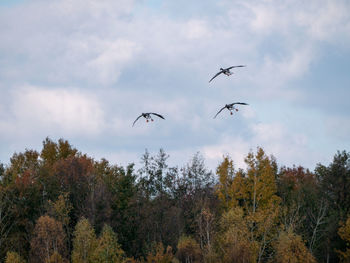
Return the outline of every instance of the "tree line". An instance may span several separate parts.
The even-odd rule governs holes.
[[[350,262],[350,153],[344,151],[336,153],[332,162],[328,165],[318,164],[313,171],[300,167],[280,167],[273,156],[268,156],[260,146],[245,157],[246,169],[237,169],[230,156],[224,156],[214,173],[206,168],[203,157],[198,153],[185,165],[172,167],[167,164],[168,155],[163,149],[153,156],[146,150],[141,159],[141,168],[136,170],[133,163],[125,167],[111,164],[106,159],[96,160],[74,148],[68,141],[61,139],[56,142],[46,137],[41,152],[28,149],[11,157],[9,164],[0,164],[0,262],[38,262],[48,263],[71,262],[75,263],[86,262],[164,263],[177,262],[189,263],[248,262]]]

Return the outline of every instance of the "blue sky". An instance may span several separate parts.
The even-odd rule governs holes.
[[[163,148],[168,153],[172,164],[183,165],[198,151],[203,155],[209,168],[214,169],[225,154],[230,154],[237,167],[243,167],[245,154],[259,146],[276,157],[280,165],[300,165],[313,169],[318,162],[328,164],[337,150],[350,150],[350,2],[340,0],[280,1],[274,0],[204,1],[78,0],[28,0],[24,1],[0,1],[0,92],[0,161],[7,164],[13,152],[19,152],[27,148],[41,150],[42,141],[48,136],[54,140],[64,138],[80,150],[98,159],[103,157],[117,164],[138,163],[146,147],[152,154]],[[242,100],[250,104],[232,116],[226,110],[213,120],[216,113],[224,104]],[[141,120],[131,127],[133,121],[140,113],[150,111],[159,112],[167,118],[148,124]],[[219,68],[244,63],[247,68],[236,69],[231,77],[221,76],[207,83]]]

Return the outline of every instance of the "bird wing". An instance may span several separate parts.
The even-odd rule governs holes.
[[[142,113],[141,115],[137,117],[135,121],[134,121],[132,126],[134,126],[134,125],[139,118],[143,116]]]
[[[233,68],[242,67],[247,67],[244,65],[239,65],[235,66],[232,66],[226,69],[229,70]]]
[[[226,108],[226,106],[224,106],[224,107],[220,109],[214,117],[215,119],[216,117],[222,110]]]
[[[149,113],[155,115],[163,119],[165,119],[162,115],[155,113]]]
[[[221,71],[219,72],[212,77],[209,82],[210,82],[224,71]]]
[[[232,103],[232,105],[238,104],[241,105],[248,105],[250,104],[239,102],[234,102],[236,103]]]

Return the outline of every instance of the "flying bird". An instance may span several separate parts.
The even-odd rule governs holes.
[[[221,111],[225,109],[225,108],[229,110],[231,115],[234,113],[232,112],[233,110],[238,111],[238,109],[233,106],[236,105],[248,105],[250,104],[239,102],[234,102],[236,103],[226,104],[223,108],[222,107],[219,111],[214,117],[215,119],[216,117]]]
[[[234,73],[230,71],[233,68],[241,67],[245,67],[245,65],[236,65],[238,66],[233,66],[223,69],[225,68],[220,68],[220,71],[213,76],[210,80],[209,83],[215,78],[219,75],[223,73],[224,74],[228,76],[233,75],[231,74],[235,74]]]
[[[151,114],[152,114],[160,118],[165,119],[162,115],[155,113],[149,112],[151,113],[143,113],[139,116],[137,117],[135,121],[134,121],[132,126],[134,126],[134,125],[139,118],[144,117],[146,120],[146,122],[149,122],[149,120],[154,121],[151,116]]]

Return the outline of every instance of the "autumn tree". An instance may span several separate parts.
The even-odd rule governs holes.
[[[52,167],[53,164],[59,160],[62,160],[67,158],[70,156],[76,156],[78,153],[77,149],[73,148],[69,143],[68,141],[63,139],[59,139],[57,143],[56,143],[49,138],[47,137],[43,142],[43,147],[40,156],[44,166],[47,166]]]
[[[206,253],[210,254],[212,249],[212,244],[214,228],[214,224],[215,219],[209,208],[203,208],[198,218],[198,220],[199,232],[198,232],[200,239],[200,246],[202,250],[206,250]]]
[[[216,187],[216,193],[220,202],[221,205],[224,211],[227,211],[227,209],[232,208],[235,204],[236,206],[236,200],[234,197],[234,187],[233,183],[235,174],[235,171],[233,161],[229,156],[224,156],[224,159],[217,168],[216,173],[217,174],[219,178],[219,182]]]
[[[14,153],[8,165],[0,165],[0,262],[5,261],[7,251],[16,251],[18,255],[9,253],[9,262],[21,261],[18,254],[30,262],[68,262],[70,253],[72,262],[145,262],[180,262],[241,262],[300,261],[301,257],[312,263],[312,253],[319,262],[338,262],[338,257],[346,263],[348,259],[348,217],[350,213],[350,153],[338,152],[329,166],[318,164],[314,173],[302,167],[284,167],[278,170],[275,158],[267,156],[261,148],[249,153],[245,159],[246,169],[235,169],[233,160],[226,155],[216,170],[217,178],[205,166],[204,158],[197,152],[186,165],[172,166],[168,164],[169,155],[162,149],[154,156],[146,152],[142,159],[142,168],[135,172],[133,163],[125,167],[111,164],[105,159],[98,161],[80,152],[63,139],[56,141],[45,138],[41,152],[27,149],[21,153]],[[96,239],[95,230],[100,237]],[[174,257],[170,247],[174,248]]]
[[[86,218],[81,218],[77,224],[73,235],[74,237],[73,241],[72,262],[75,263],[86,263],[93,262],[92,257],[97,245],[97,241],[95,233],[93,228],[89,222]]]
[[[6,242],[2,242],[2,246],[6,245],[7,249],[15,250],[27,259],[30,246],[30,241],[35,222],[44,209],[44,206],[42,196],[42,187],[38,182],[38,177],[40,169],[40,164],[37,151],[27,150],[23,153],[17,153],[13,155],[10,161],[10,164],[5,171],[1,183],[1,196],[4,212],[2,219],[2,223],[8,224],[6,228],[1,229],[6,231],[0,239],[6,237]],[[0,253],[4,251],[1,248]]]
[[[5,185],[6,184],[13,182],[18,178],[22,177],[25,173],[28,173],[32,175],[37,174],[38,171],[40,167],[39,157],[39,153],[36,151],[27,149],[24,153],[15,153],[10,159],[10,165],[6,170],[4,176]]]
[[[345,240],[346,246],[345,251],[344,251],[337,249],[336,251],[339,255],[343,263],[344,262],[350,262],[350,216],[349,216],[346,221],[345,223],[341,223],[339,228],[338,233],[340,237],[344,242]]]
[[[290,228],[286,231],[282,231],[279,235],[277,240],[274,245],[275,251],[274,262],[281,263],[316,263],[316,261],[310,252],[307,248],[302,240],[301,236],[294,234]]]
[[[149,263],[172,263],[173,257],[174,257],[172,253],[172,249],[169,245],[165,250],[162,243],[157,243],[159,244],[154,244],[153,248],[151,250],[148,254],[146,258],[146,262]]]
[[[45,263],[66,263],[67,261],[56,251],[54,251],[52,255],[50,257]]]
[[[26,262],[18,253],[10,251],[8,251],[6,255],[5,263],[24,263]]]
[[[200,247],[197,241],[193,238],[189,236],[183,236],[185,235],[181,236],[178,242],[177,249],[176,257],[183,263],[197,263],[202,262],[202,258],[203,258]]]
[[[281,202],[282,206],[280,215],[282,223],[286,229],[292,228],[298,233],[302,235],[307,243],[308,248],[312,253],[320,250],[319,245],[321,240],[325,238],[325,228],[327,221],[328,204],[323,195],[318,181],[315,174],[304,168],[299,166],[300,167],[286,168],[282,168],[278,176],[277,182],[278,188],[278,194],[281,198]]]
[[[75,224],[79,218],[85,215],[87,211],[87,204],[90,200],[87,198],[90,196],[92,187],[93,187],[91,180],[95,176],[94,169],[94,164],[92,159],[84,155],[76,157],[74,156],[68,156],[67,158],[63,159],[57,161],[52,169],[54,170],[53,175],[57,178],[60,188],[60,192],[69,192],[69,200],[73,207],[71,215],[72,223]]]
[[[252,262],[252,263],[257,261],[258,249],[259,245],[257,241],[252,239],[249,227],[246,221],[243,209],[238,206],[232,208],[223,214],[220,220],[220,226],[219,233],[217,238],[219,259],[220,257],[222,262],[235,262],[242,263],[247,262]]]
[[[121,249],[116,235],[110,226],[106,225],[105,225],[102,230],[101,236],[100,236],[98,240],[96,249],[95,249],[92,257],[93,261],[93,262],[100,263],[108,262],[113,263],[120,263],[124,262],[124,251]]]
[[[61,223],[52,218],[48,216],[41,216],[37,221],[31,242],[31,259],[35,262],[44,262],[49,261],[52,254],[56,252],[61,255],[66,255],[67,250],[65,240],[65,236],[63,228]]]
[[[61,223],[65,231],[67,239],[67,245],[69,249],[70,247],[70,235],[71,237],[70,228],[70,218],[69,214],[72,210],[72,206],[69,200],[69,194],[67,193],[62,193],[54,203],[50,199],[48,202],[48,209],[49,214],[59,222]]]
[[[257,261],[259,262],[268,257],[267,252],[271,242],[276,234],[277,228],[280,198],[277,195],[276,177],[277,175],[277,165],[273,157],[269,158],[265,153],[262,148],[258,148],[256,154],[250,152],[245,159],[247,166],[246,172],[240,170],[236,172],[229,189],[226,190],[226,193],[230,193],[229,199],[232,206],[240,206],[244,212],[244,221],[247,225],[250,235],[250,242],[257,246]],[[225,175],[228,171],[232,172],[232,165],[227,157],[217,170],[224,179]],[[217,187],[219,190],[218,195],[222,196],[220,189],[224,189],[227,185],[228,180],[222,180]],[[223,206],[227,205],[227,201]]]

